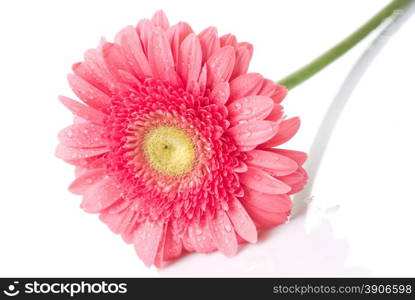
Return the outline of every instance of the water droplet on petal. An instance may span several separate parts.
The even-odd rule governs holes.
[[[242,107],[243,106],[239,103],[235,103],[234,106],[235,110],[240,110]]]
[[[247,109],[243,110],[242,114],[245,115],[249,115],[253,113],[253,109],[251,108],[245,108]]]
[[[253,133],[249,130],[243,130],[239,132],[239,136],[248,137],[250,137],[252,134]]]
[[[254,179],[259,181],[262,180],[262,176],[261,176],[258,174],[254,174],[253,177]]]

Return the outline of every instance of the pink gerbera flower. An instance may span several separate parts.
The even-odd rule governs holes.
[[[89,213],[99,213],[101,220],[128,243],[133,243],[138,255],[146,265],[161,265],[165,261],[179,257],[184,250],[206,253],[218,249],[228,256],[235,255],[240,242],[256,242],[258,228],[280,225],[286,221],[292,206],[289,195],[302,189],[308,177],[302,166],[307,156],[302,152],[272,148],[286,142],[297,132],[300,123],[298,118],[285,119],[281,103],[287,90],[257,73],[247,73],[253,50],[252,44],[238,41],[230,34],[219,37],[215,28],[210,27],[197,34],[183,21],[171,27],[163,12],[157,12],[151,20],[141,20],[137,27],[129,26],[119,32],[114,43],[102,41],[100,47],[86,51],[85,61],[75,64],[68,78],[72,90],[85,104],[66,97],[59,97],[63,104],[75,114],[74,124],[62,130],[59,135],[58,157],[76,166],[76,178],[69,188],[71,192],[83,195],[82,208]]]

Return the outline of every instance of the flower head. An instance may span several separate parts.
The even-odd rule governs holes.
[[[257,73],[247,73],[253,50],[252,45],[238,41],[230,34],[219,37],[215,28],[209,27],[197,35],[185,22],[170,26],[163,12],[157,12],[151,20],[143,20],[135,27],[129,26],[119,32],[114,43],[102,41],[99,47],[86,52],[84,61],[76,64],[68,78],[72,89],[84,104],[66,97],[60,97],[61,102],[75,114],[74,124],[62,130],[59,135],[58,157],[76,166],[76,179],[70,186],[70,192],[83,195],[82,207],[87,213],[100,213],[100,219],[128,243],[133,243],[138,255],[146,265],[161,265],[165,261],[179,257],[184,250],[207,253],[217,249],[229,256],[236,254],[238,243],[246,241],[256,243],[258,228],[283,224],[292,210],[289,195],[302,189],[308,177],[301,166],[307,157],[303,152],[273,148],[287,142],[299,128],[299,118],[286,119],[281,104],[287,90]]]

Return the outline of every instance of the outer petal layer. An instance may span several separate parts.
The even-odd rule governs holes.
[[[134,244],[137,255],[142,259],[146,266],[151,266],[154,262],[160,242],[162,237],[163,231],[163,225],[158,222],[155,223],[150,221],[146,221],[145,223],[140,225],[137,229],[134,234]]]
[[[123,191],[120,185],[115,183],[111,178],[105,178],[100,181],[92,186],[85,192],[81,206],[85,211],[91,213],[95,213],[99,212],[108,207],[121,198]]]
[[[243,124],[239,124],[229,129],[229,132],[233,137],[237,145],[242,146],[248,146],[257,145],[262,143],[268,140],[278,132],[278,126],[275,122],[267,121],[251,121]]]
[[[273,177],[266,172],[260,169],[252,167],[248,167],[248,172],[240,174],[241,183],[254,190],[261,192],[272,194],[284,194],[290,191],[291,187],[283,182]]]

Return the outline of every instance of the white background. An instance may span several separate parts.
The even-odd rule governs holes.
[[[415,276],[414,252],[415,202],[414,190],[415,146],[414,141],[415,79],[415,18],[408,21],[379,55],[353,94],[331,141],[313,192],[313,204],[306,217],[293,218],[292,222],[266,233],[257,244],[242,248],[237,257],[229,259],[218,253],[208,255],[190,254],[165,269],[146,268],[136,256],[133,247],[125,244],[93,215],[86,214],[79,207],[80,197],[69,194],[67,187],[73,178],[73,168],[54,157],[54,149],[57,144],[57,131],[71,123],[71,114],[56,100],[59,94],[72,96],[65,77],[73,63],[81,60],[84,50],[96,46],[103,34],[110,41],[119,29],[150,16],[158,9],[163,8],[173,24],[184,19],[198,32],[210,25],[217,26],[221,34],[232,32],[242,41],[249,41],[255,45],[254,57],[250,69],[277,80],[314,58],[356,28],[389,1],[383,0],[332,1],[328,0],[254,1],[171,1],[166,0],[138,1],[0,1],[0,276],[409,276]],[[373,38],[373,33],[368,39],[314,78],[293,90],[284,103],[289,116],[299,115],[302,119],[302,128],[289,147],[307,151],[326,109],[352,65]]]

